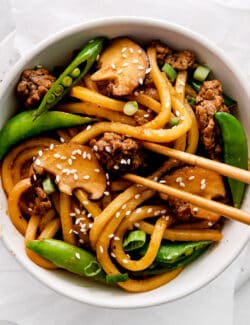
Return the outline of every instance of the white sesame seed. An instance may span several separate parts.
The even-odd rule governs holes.
[[[76,157],[72,155],[71,154],[71,159],[74,160],[76,160]]]
[[[127,164],[127,162],[123,157],[120,162],[122,164]]]
[[[127,55],[124,53],[122,53],[122,57],[125,58],[127,58]]]
[[[150,67],[146,69],[146,74],[150,73],[151,69]]]
[[[138,96],[139,94],[138,90],[137,92],[136,90],[134,93],[135,96]]]
[[[142,50],[140,49],[139,48],[137,52],[140,54],[142,53]]]
[[[93,146],[93,150],[97,152],[98,151],[98,147],[99,146],[95,145]]]
[[[75,255],[76,258],[79,259],[80,259],[80,253],[78,252],[76,252]]]
[[[36,181],[37,179],[37,178],[36,174],[33,174],[33,180]]]
[[[205,183],[200,185],[200,189],[203,190],[206,188],[206,184]]]
[[[127,67],[129,65],[128,62],[124,62],[122,65],[122,67]],[[119,70],[118,69],[118,71],[119,71]]]
[[[144,114],[144,118],[147,118],[151,115],[147,113],[148,114]]]
[[[183,121],[184,120],[184,116],[180,116],[179,119],[179,120]]]
[[[138,70],[144,70],[144,67],[142,66],[138,66]]]
[[[120,240],[120,237],[116,236],[114,238],[115,242],[116,241]]]
[[[83,202],[82,200],[82,204],[85,205],[83,206],[88,205],[89,201],[88,203],[88,200],[84,200]]]
[[[122,69],[118,69],[117,72],[117,74],[120,74],[124,71]]]
[[[140,198],[141,195],[139,193],[134,196],[134,197],[136,200]]]
[[[189,182],[190,181],[195,179],[195,176],[193,175],[189,177],[188,178]]]
[[[122,53],[126,52],[127,48],[128,47],[123,47],[121,51]]]
[[[141,227],[139,226],[141,225],[137,222],[133,224],[135,225],[134,226],[137,228]]]
[[[152,213],[153,209],[152,208],[148,208],[147,213]]]
[[[127,160],[127,164],[130,165],[131,161],[131,159],[129,157]]]
[[[54,143],[50,144],[49,149],[52,150],[54,149],[54,144],[52,144]]]
[[[64,169],[63,168],[62,173],[66,173],[66,175],[69,171],[69,169]]]
[[[111,153],[111,147],[107,146],[106,145],[105,150],[106,152]]]
[[[129,262],[127,259],[123,259],[122,261],[125,265],[126,264]]]
[[[70,229],[69,232],[69,234],[73,233],[73,229]]]
[[[84,242],[84,240],[80,238],[79,241],[79,243],[83,244]]]
[[[153,179],[153,181],[157,182],[158,181],[158,177],[156,175]]]
[[[83,159],[86,159],[87,155],[87,152],[85,150],[82,155]]]
[[[114,63],[111,63],[111,67],[112,69],[116,69],[116,67]]]
[[[184,182],[180,182],[179,185],[180,187],[184,188],[186,186]]]
[[[68,164],[71,165],[73,164],[71,163],[73,163],[71,158],[68,159]]]
[[[130,46],[129,50],[131,54],[134,53],[134,49],[131,47]]]
[[[69,215],[72,217],[76,216],[76,213],[75,212],[71,212]]]
[[[113,168],[113,169],[118,170],[119,170],[119,166],[118,165],[114,165]]]
[[[79,208],[76,208],[74,209],[76,214],[80,214],[81,212]]]
[[[168,210],[164,209],[160,211],[161,214],[165,214],[167,211]]]
[[[176,109],[175,114],[178,118],[180,116],[180,112],[177,110]]]
[[[52,156],[54,156],[54,158],[60,158],[62,156],[60,154],[56,153]]]
[[[161,212],[162,211],[158,210],[154,212],[154,216],[156,216],[160,214]]]
[[[181,177],[177,177],[176,179],[176,183],[179,183],[183,181],[183,178]]]
[[[55,182],[58,183],[59,183],[60,179],[60,176],[58,175],[56,175]]]
[[[65,142],[65,139],[62,137],[60,137],[60,142],[63,143]]]
[[[60,164],[56,164],[56,168],[60,170],[62,169],[62,166]]]
[[[116,258],[115,252],[114,254],[112,251],[110,255],[114,258]]]
[[[100,173],[100,169],[97,168],[93,170],[97,173]]]
[[[106,196],[110,195],[110,192],[109,191],[105,191],[102,193]]]
[[[198,207],[194,207],[193,210],[194,212],[198,212]]]
[[[206,179],[202,178],[204,179],[201,179],[200,183],[201,185],[206,183]]]
[[[82,179],[86,180],[90,179],[90,176],[88,175],[86,175],[82,177],[84,178]]]
[[[124,204],[122,205],[122,209],[126,209],[126,206],[128,205]]]
[[[43,151],[41,150],[38,151],[38,155],[40,158],[43,154]]]
[[[104,174],[106,175],[106,179],[109,180],[109,174],[108,173]]]
[[[166,180],[162,180],[164,179],[160,180],[159,179],[159,183],[164,184],[166,183]]]
[[[139,78],[139,80],[138,80],[140,85],[144,84],[143,83],[143,78]]]
[[[137,208],[136,211],[137,215],[138,214],[143,210],[141,208]]]
[[[110,239],[114,237],[114,234],[112,233],[108,235],[108,239],[109,237]]]
[[[90,160],[91,160],[92,157],[90,153],[87,153],[87,159]]]
[[[140,62],[139,61],[138,59],[134,59],[133,61],[132,59],[132,63],[136,64]]]
[[[62,160],[66,160],[68,158],[65,156],[61,156],[60,159]]]
[[[115,215],[116,218],[119,218],[120,216],[120,212],[118,210]]]
[[[41,163],[40,159],[36,159],[35,163],[38,167],[39,165],[40,167]]]
[[[86,128],[87,131],[91,129],[93,127],[90,125],[89,124]]]
[[[87,218],[91,218],[92,216],[91,212],[90,214],[89,212],[87,215]]]
[[[104,251],[103,247],[100,245],[99,247],[100,253],[103,253]]]
[[[128,216],[132,213],[131,212],[129,209],[128,211],[126,211],[125,215]]]
[[[76,174],[73,175],[74,180],[78,180],[79,178],[80,177]]]
[[[213,226],[213,223],[209,221],[208,224],[209,227]]]

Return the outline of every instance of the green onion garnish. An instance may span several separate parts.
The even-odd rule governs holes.
[[[172,127],[178,125],[179,121],[180,120],[176,117],[171,117],[169,121],[169,125]]]
[[[165,72],[170,81],[172,82],[176,79],[177,75],[177,74],[176,70],[170,65],[171,64],[165,63],[162,68],[162,71]]]
[[[112,284],[110,283],[124,282],[128,281],[129,278],[127,273],[123,273],[123,274],[106,275],[106,283]]]
[[[138,108],[138,103],[135,101],[129,101],[124,105],[123,110],[124,114],[129,115],[127,116],[131,116],[133,115],[137,112]]]
[[[144,231],[138,230],[134,230],[136,231],[131,231],[125,239],[123,243],[123,247],[125,251],[130,251],[135,250],[139,248],[143,247],[146,241],[146,234]]]
[[[193,97],[188,97],[188,103],[192,105],[195,105],[196,103],[196,99]]]
[[[45,193],[47,194],[51,194],[56,191],[56,188],[53,182],[49,176],[48,178],[47,178],[42,182],[42,186]]]
[[[193,79],[193,80],[190,81],[190,84],[193,89],[197,92],[199,92],[202,85],[202,83]]]
[[[199,81],[202,82],[205,80],[206,80],[207,77],[210,72],[210,69],[205,66],[199,65],[195,70],[193,76],[194,79]]]

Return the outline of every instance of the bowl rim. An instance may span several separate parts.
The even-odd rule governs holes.
[[[139,16],[116,16],[114,17],[108,17],[93,19],[67,27],[55,33],[41,41],[36,45],[29,52],[19,59],[16,63],[5,76],[0,86],[0,99],[6,87],[11,81],[18,71],[36,55],[45,48],[51,45],[55,42],[81,30],[104,26],[112,24],[137,24],[140,26],[147,26],[159,28],[164,28],[168,30],[174,31],[194,40],[206,48],[211,49],[216,56],[223,60],[230,69],[236,73],[247,95],[246,85],[246,80],[242,73],[231,59],[216,45],[211,41],[197,32],[172,22],[154,18]],[[223,266],[220,270],[213,271],[207,276],[206,281],[202,281],[195,286],[180,295],[178,294],[167,301],[160,295],[154,298],[153,303],[141,301],[136,304],[131,304],[128,299],[124,299],[124,303],[115,303],[111,305],[102,299],[97,300],[90,297],[80,297],[71,293],[64,291],[62,286],[53,284],[53,281],[48,281],[47,277],[39,275],[33,267],[19,255],[14,253],[15,257],[25,270],[29,272],[31,275],[49,288],[56,292],[75,300],[92,306],[110,308],[121,308],[121,309],[149,307],[171,302],[183,298],[205,286],[217,277],[233,262],[236,257],[243,249],[247,243],[250,237],[250,228],[242,242],[242,243],[230,258],[225,259]],[[3,228],[2,235],[3,242],[9,251],[13,253],[13,248],[8,240],[5,236],[5,232]]]

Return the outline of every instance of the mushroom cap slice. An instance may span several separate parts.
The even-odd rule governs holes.
[[[53,149],[44,149],[43,154],[34,161],[33,166],[34,170],[40,174],[45,171],[54,175],[58,187],[61,192],[71,195],[74,189],[81,188],[90,194],[90,199],[96,200],[102,197],[106,187],[106,178],[103,170],[99,164],[95,155],[89,147],[74,143],[55,145]]]
[[[94,73],[90,78],[94,81],[107,81],[109,82],[108,86],[114,96],[121,96],[130,95],[139,84],[142,84],[146,74],[146,71],[149,66],[149,61],[146,52],[135,42],[128,38],[117,38],[112,41],[110,46],[100,55],[98,66],[99,70]]]
[[[223,178],[219,174],[213,171],[205,169],[200,167],[187,166],[181,168],[174,171],[170,174],[165,177],[166,185],[206,198],[211,200],[214,199],[224,199],[226,196],[225,185],[224,187]],[[221,215],[201,208],[198,208],[190,203],[190,210],[193,216],[195,217],[207,219],[213,221],[217,221]],[[162,193],[161,195],[162,198],[167,199]]]

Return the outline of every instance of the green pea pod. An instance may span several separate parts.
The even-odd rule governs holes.
[[[197,242],[166,242],[162,243],[157,253],[155,260],[155,262],[160,263],[165,263],[169,265],[174,264],[189,256],[190,256],[197,250],[199,250],[211,244],[211,241],[201,241]],[[147,247],[146,244],[140,252],[140,255],[145,255],[146,251],[147,251]]]
[[[44,97],[38,108],[33,114],[34,120],[43,113],[47,111],[58,103],[67,92],[88,72],[96,60],[98,56],[102,51],[103,45],[106,39],[105,37],[96,37],[87,43],[84,47],[71,63],[67,67],[53,84],[49,90]]]
[[[228,113],[224,112],[217,112],[214,116],[220,128],[223,141],[224,161],[227,164],[244,169],[248,170],[248,149],[247,138],[244,129],[241,124],[239,120],[232,115]],[[230,188],[234,205],[235,207],[239,208],[241,205],[243,199],[246,185],[243,182],[228,178],[228,181]]]
[[[0,131],[0,161],[4,156],[13,146],[22,141],[30,137],[36,136],[42,133],[42,132],[54,130],[61,128],[71,127],[81,125],[94,121],[95,119],[90,118],[68,113],[56,111],[47,112],[39,117],[34,122],[33,118],[33,114],[36,110],[31,110],[27,111],[24,111],[12,117],[4,126]]]
[[[185,256],[181,259],[173,263],[161,263],[155,262],[147,269],[143,271],[135,272],[134,275],[137,276],[153,275],[162,274],[162,273],[171,271],[179,267],[184,266],[192,262],[204,253],[210,245],[212,243],[208,241],[206,245],[204,241],[203,244],[196,247],[194,251],[189,255]]]
[[[95,256],[89,252],[83,249],[64,242],[60,240],[50,239],[44,239],[40,240],[31,240],[26,243],[26,247],[33,251],[44,258],[48,260],[60,268],[67,270],[72,273],[102,281],[106,281],[105,275],[102,269]]]

